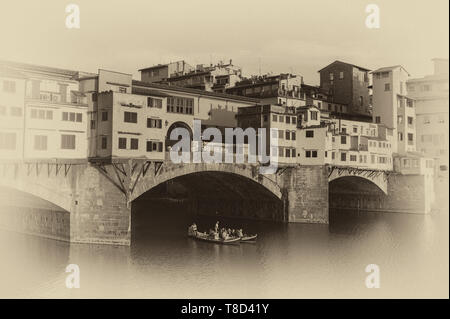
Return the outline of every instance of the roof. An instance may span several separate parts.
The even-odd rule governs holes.
[[[409,75],[410,75],[408,71],[401,65],[393,65],[395,66],[383,67],[371,72],[371,73],[375,73],[389,71],[393,70],[397,68],[401,68]]]
[[[350,65],[359,69],[367,71],[371,71],[372,70],[362,67],[361,67],[357,65],[341,61],[337,60],[335,60],[335,61],[324,67],[317,72],[320,72],[325,69],[334,64],[337,63],[343,64]]]
[[[259,103],[261,100],[247,97],[228,94],[215,92],[211,92],[197,89],[187,88],[178,86],[163,84],[143,82],[136,80],[132,80],[132,87],[142,87],[158,89],[179,92],[208,96],[215,97],[228,100],[237,100],[247,102],[255,103]]]
[[[7,67],[3,65],[0,65],[0,76],[4,76],[8,77],[25,79],[28,78],[24,74],[14,69]]]
[[[51,67],[31,64],[15,62],[0,60],[0,65],[4,65],[12,68],[19,69],[27,71],[41,72],[52,73],[67,76],[76,76],[78,73],[78,71],[71,70]]]
[[[142,95],[147,95],[161,97],[170,97],[170,95],[164,93],[156,90],[154,90],[147,88],[136,87],[132,87],[132,92],[133,94]]]
[[[171,64],[173,64],[181,62],[185,63],[185,61],[183,60],[179,60],[181,61],[177,61],[163,64],[159,64],[152,66],[143,68],[138,70],[139,71],[143,71],[153,69],[165,67]]]
[[[449,81],[449,75],[448,73],[446,74],[441,74],[427,75],[421,78],[418,78],[410,79],[406,82],[408,83],[429,82],[434,81],[438,82],[442,82]]]

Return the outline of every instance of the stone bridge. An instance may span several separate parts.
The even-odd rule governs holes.
[[[234,196],[240,196],[238,211],[241,217],[269,219],[284,222],[329,223],[328,181],[334,181],[342,177],[357,177],[371,182],[389,196],[389,181],[387,172],[373,172],[351,170],[337,167],[296,165],[279,167],[276,173],[268,175],[260,174],[259,165],[226,163],[216,164],[200,163],[178,164],[137,159],[124,160],[87,162],[87,160],[44,160],[28,162],[0,162],[0,186],[33,195],[60,207],[65,217],[37,216],[41,213],[33,209],[19,217],[13,216],[16,224],[22,224],[30,229],[30,223],[34,223],[33,233],[47,237],[66,240],[71,242],[116,244],[129,245],[131,236],[131,205],[144,194],[165,182],[202,174],[216,181],[215,185],[229,191]],[[277,207],[270,215],[254,214],[252,207],[244,203],[253,200],[257,202],[269,197],[278,202]],[[192,193],[206,191],[209,185],[200,185],[202,181],[193,179]],[[36,225],[45,225],[45,230],[40,231]],[[396,189],[391,189],[397,198]]]

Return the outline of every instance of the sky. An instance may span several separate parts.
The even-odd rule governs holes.
[[[420,77],[432,73],[432,57],[449,58],[449,0],[443,0],[276,0],[220,0],[129,0],[125,1],[109,0],[42,0],[38,1],[10,0],[1,0],[0,19],[0,59],[92,72],[102,68],[133,74],[139,80],[138,69],[160,63],[166,63],[183,59],[191,65],[215,63],[221,60],[227,63],[231,58],[234,64],[242,67],[244,75],[288,72],[302,75],[307,84],[318,84],[318,70],[337,59],[371,69],[400,64],[408,70],[412,77]],[[80,7],[80,29],[67,29],[65,22],[67,15],[65,8],[70,2]],[[366,5],[377,4],[380,10],[380,29],[370,29],[366,27]]]

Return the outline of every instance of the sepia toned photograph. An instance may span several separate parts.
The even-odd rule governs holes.
[[[209,317],[276,314],[271,299],[449,299],[449,4],[448,0],[278,0],[174,0],[168,1],[66,0],[5,0],[0,2],[0,299],[175,299],[187,301],[173,309],[174,314]],[[216,300],[215,306],[200,301]]]

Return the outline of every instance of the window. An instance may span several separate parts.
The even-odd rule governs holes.
[[[404,133],[400,132],[398,134],[398,139],[399,141],[403,141],[403,134]]]
[[[353,127],[353,133],[357,133],[358,132],[358,128],[357,127]]]
[[[381,117],[380,116],[376,116],[375,121],[377,124],[381,123]]]
[[[292,140],[296,140],[296,133],[297,132],[293,131],[291,133],[291,138]]]
[[[3,81],[3,91],[6,92],[11,93],[15,93],[16,89],[16,82],[14,81],[10,81],[7,80]]]
[[[127,91],[128,90],[124,87],[119,87],[119,92],[122,93],[126,93]]]
[[[292,124],[296,124],[297,120],[297,118],[296,117],[292,117]]]
[[[306,133],[306,138],[313,138],[314,136],[314,131],[312,130],[307,130]]]
[[[11,106],[10,111],[11,116],[22,116],[22,108],[18,107],[12,107]]]
[[[408,125],[413,125],[413,117],[408,117]]]
[[[283,139],[284,137],[284,131],[282,130],[278,130],[279,135],[278,133],[278,135],[279,139]]]
[[[16,135],[17,134],[13,133],[0,132],[0,149],[5,150],[15,150],[16,148]]]
[[[158,141],[147,141],[146,146],[147,153],[148,152],[162,152],[163,150],[163,143]]]
[[[410,99],[408,99],[406,100],[407,104],[407,107],[413,108],[414,106],[414,101]]]
[[[311,111],[311,120],[317,120],[318,118],[318,112],[314,111]]]
[[[151,107],[162,108],[162,99],[158,99],[150,97],[148,97],[147,102],[148,107]]]
[[[280,114],[279,118],[279,122],[282,123],[284,122],[284,116],[281,116]]]
[[[341,144],[348,144],[346,143],[347,139],[347,136],[343,135],[341,137]]]
[[[336,159],[335,158],[335,152],[332,152],[332,160]]]
[[[137,113],[135,112],[129,112],[125,111],[124,114],[124,122],[131,123],[137,123]]]
[[[34,138],[34,150],[47,150],[47,136],[43,135],[35,135]]]
[[[344,73],[342,70],[339,74],[339,78],[342,79],[344,79]]]
[[[357,156],[355,155],[350,155],[350,161],[357,161]]]
[[[422,91],[431,91],[431,85],[423,85],[422,87]]]
[[[102,114],[102,121],[108,121],[108,111],[103,111]]]
[[[194,100],[195,99],[190,98],[172,97],[168,97],[167,100],[167,112],[172,112],[188,114],[193,114]],[[212,108],[212,103],[211,106]]]
[[[287,130],[286,130],[285,134],[285,138],[286,140],[290,140],[291,138],[291,132]]]
[[[332,73],[330,73],[329,76],[330,81],[333,81],[334,79],[334,74]]]
[[[147,121],[147,127],[150,128],[162,128],[162,121],[163,120],[159,119],[148,118]]]
[[[390,91],[391,90],[390,87],[390,83],[385,83],[384,91]]]
[[[408,142],[410,143],[408,143],[409,145],[412,141],[413,143],[413,135],[414,137],[413,133],[408,133]]]
[[[344,153],[341,153],[341,161],[346,161],[346,155],[348,154]]]
[[[263,121],[266,122],[268,121],[268,116],[266,115],[263,116]]]
[[[285,151],[285,157],[291,157],[291,150],[288,148],[286,148]]]
[[[136,138],[131,138],[130,143],[131,141],[130,145],[130,149],[133,150],[137,150],[138,148],[138,144],[139,140]]]
[[[120,149],[126,149],[126,138],[119,138],[119,142],[118,147]]]
[[[52,120],[53,118],[53,111],[49,110],[45,111],[46,110],[31,109],[30,116],[33,119],[47,119]],[[68,115],[67,113],[67,117],[68,119]],[[64,117],[64,114],[63,115]]]
[[[311,153],[311,155],[313,158],[317,158],[317,156],[318,152],[315,150],[314,149]]]
[[[106,136],[102,136],[101,141],[101,147],[102,149],[106,149],[107,147],[107,138]]]
[[[305,153],[306,157],[309,158],[311,157],[311,151],[309,150],[308,149]]]
[[[398,124],[402,124],[403,122],[403,117],[404,116],[400,115],[398,117]]]
[[[272,117],[272,121],[275,122],[277,122],[277,115],[273,115]]]
[[[75,135],[70,135],[62,134],[61,137],[61,149],[75,149]]]
[[[360,107],[363,107],[364,103],[363,96],[359,96],[359,103]]]
[[[65,121],[78,122],[82,122],[82,113],[67,112],[63,112],[62,115],[62,120]],[[41,118],[40,114],[38,117]]]
[[[382,72],[381,75],[383,78],[388,78],[389,76],[389,72]]]
[[[291,117],[287,116],[286,117],[286,124],[290,124]]]

